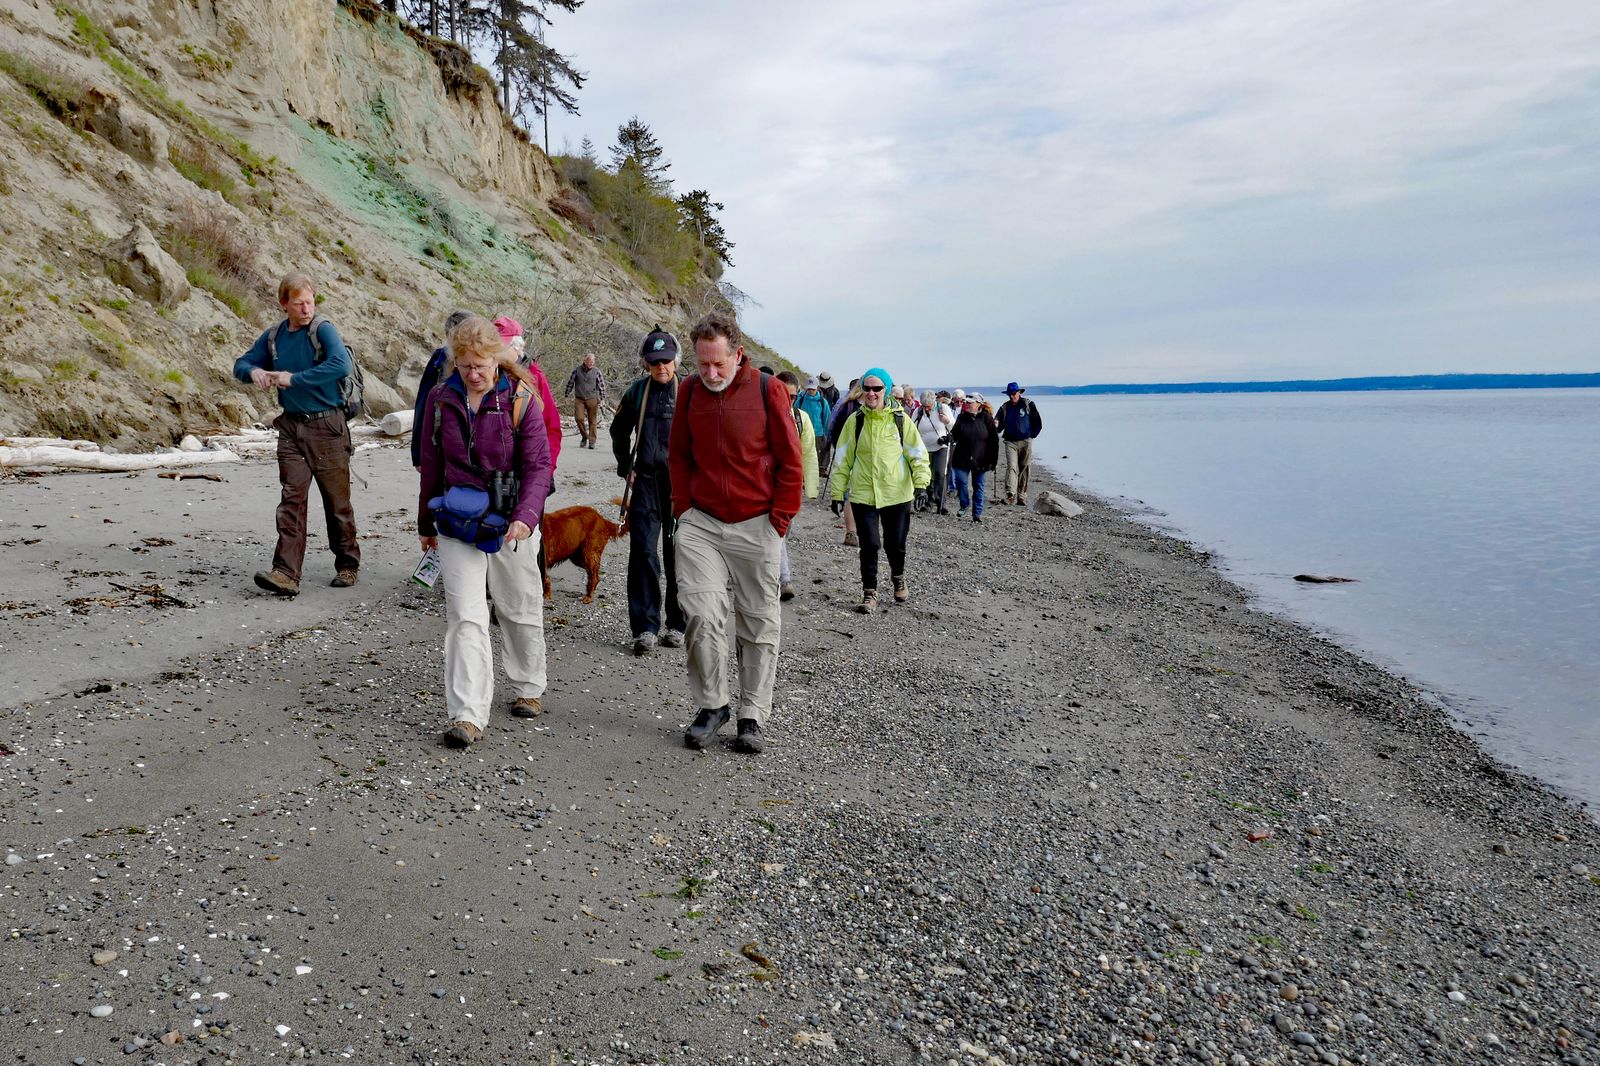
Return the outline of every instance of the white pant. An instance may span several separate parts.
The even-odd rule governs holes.
[[[487,554],[472,545],[440,535],[438,542],[446,605],[447,625],[444,647],[446,707],[451,721],[467,721],[482,729],[488,725],[494,692],[494,672],[489,633],[490,612],[485,593],[485,581],[493,597],[500,628],[505,669],[516,698],[543,696],[547,685],[546,652],[542,624],[542,584],[537,566],[540,532],[536,527],[530,537],[515,546],[507,540],[497,554]]]
[[[765,514],[737,524],[723,523],[693,508],[680,517],[676,534],[679,600],[688,623],[685,634],[690,696],[698,709],[713,709],[729,705],[728,648],[729,615],[733,615],[739,670],[740,698],[737,716],[764,724],[772,704],[781,632],[778,569],[782,541]]]

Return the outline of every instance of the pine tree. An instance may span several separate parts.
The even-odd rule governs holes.
[[[671,164],[662,160],[664,149],[658,144],[652,131],[636,115],[617,129],[617,144],[610,149],[614,168],[620,176],[634,172],[644,184],[654,190],[665,190],[669,183],[665,175]]]
[[[727,240],[726,232],[714,213],[724,209],[723,203],[710,201],[708,192],[704,190],[694,190],[677,198],[676,203],[684,230],[695,238],[705,250],[724,265],[733,266],[730,255],[733,244]]]

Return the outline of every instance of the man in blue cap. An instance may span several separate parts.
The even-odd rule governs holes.
[[[1033,439],[1039,435],[1042,425],[1036,406],[1024,397],[1025,389],[1013,380],[1006,387],[1008,398],[997,413],[997,420],[1005,448],[1006,470],[1005,474],[1006,504],[1026,505]]]

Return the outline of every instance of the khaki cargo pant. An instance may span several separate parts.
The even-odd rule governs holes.
[[[592,442],[597,440],[597,421],[600,405],[599,397],[588,398],[575,397],[574,415],[581,441]]]
[[[736,640],[740,695],[735,717],[753,719],[764,725],[772,705],[781,632],[778,571],[782,540],[765,514],[737,524],[723,523],[693,508],[678,520],[676,536],[679,602],[688,623],[685,633],[690,695],[697,709],[718,708],[731,704],[727,662],[730,615]]]
[[[1005,492],[1008,497],[1026,497],[1028,492],[1032,447],[1032,439],[1018,441],[1005,441]]]

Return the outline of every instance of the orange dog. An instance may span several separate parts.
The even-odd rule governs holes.
[[[608,543],[626,533],[626,525],[609,521],[591,506],[576,506],[545,513],[541,523],[541,551],[540,568],[545,599],[552,599],[552,589],[548,574],[549,568],[560,562],[569,560],[585,569],[588,576],[587,589],[580,602],[592,603],[600,577],[601,558]]]

